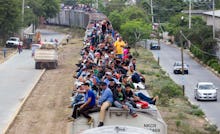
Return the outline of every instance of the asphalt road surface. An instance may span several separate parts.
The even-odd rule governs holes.
[[[22,100],[29,91],[33,85],[34,82],[36,81],[42,70],[35,70],[34,67],[34,61],[31,57],[31,51],[29,50],[24,50],[21,54],[17,54],[12,57],[7,61],[2,64],[0,64],[0,120],[0,132],[4,131],[3,130],[9,122],[19,106]]]
[[[24,51],[20,54],[16,53],[16,54],[5,62],[1,64],[0,65],[0,133],[4,130],[7,125],[11,120],[13,116],[17,110],[22,101],[30,90],[34,84],[38,79],[42,71],[43,70],[36,70],[35,68],[35,64],[34,60],[31,56],[31,50],[22,50]],[[65,35],[56,32],[45,30],[37,30],[41,32],[41,35],[42,39],[47,39],[49,42],[49,39],[57,39],[60,43],[64,37],[65,39]]]
[[[198,105],[204,112],[210,122],[217,125],[219,130],[220,128],[220,116],[219,118],[220,110],[220,96],[219,92],[220,88],[220,78],[219,78],[210,71],[205,68],[191,58],[190,57],[190,56],[185,53],[184,54],[184,63],[185,63],[189,65],[189,74],[187,75],[180,75],[176,74],[176,76],[173,72],[173,65],[175,61],[181,61],[181,54],[180,49],[170,45],[166,45],[161,43],[161,50],[151,50],[154,55],[155,59],[161,58],[160,59],[160,64],[161,66],[177,84],[184,85],[185,85],[185,94],[193,104]],[[194,99],[194,89],[196,85],[197,82],[213,82],[219,90],[218,91],[218,101],[198,101]]]

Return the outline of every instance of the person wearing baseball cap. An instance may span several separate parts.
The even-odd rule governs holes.
[[[100,82],[100,88],[102,89],[101,94],[101,96],[98,101],[98,106],[102,108],[100,108],[99,118],[99,122],[98,127],[100,127],[104,125],[104,121],[106,109],[112,105],[113,101],[113,94],[111,90],[111,88],[110,90],[107,86],[107,83],[103,82]]]

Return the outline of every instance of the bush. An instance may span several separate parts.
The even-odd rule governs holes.
[[[210,66],[214,63],[218,63],[218,60],[216,59],[212,59],[208,61],[207,64],[209,66]]]
[[[166,84],[163,88],[162,86],[161,93],[162,95],[167,94],[169,98],[176,97],[178,97],[182,95],[182,92],[179,86],[172,83],[167,83],[167,86]]]
[[[217,130],[217,126],[216,125],[212,125],[206,124],[208,125],[205,125],[204,129],[207,131],[211,132],[213,134],[219,134],[219,132]]]
[[[192,109],[191,109],[187,112],[192,115],[196,115],[196,116],[200,117],[204,116],[204,112],[200,109],[199,110],[198,106],[192,105]]]
[[[176,127],[179,128],[181,124],[181,122],[182,121],[178,120],[176,122]]]

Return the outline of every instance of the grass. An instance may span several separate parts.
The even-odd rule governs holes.
[[[214,125],[209,124],[204,118],[204,114],[202,110],[197,106],[191,105],[192,104],[188,101],[187,97],[184,97],[180,86],[175,83],[167,74],[157,63],[157,62],[153,57],[152,53],[143,48],[139,48],[138,51],[139,54],[136,54],[137,64],[137,68],[145,77],[146,83],[148,87],[148,90],[149,94],[153,96],[158,95],[159,97],[159,101],[157,104],[157,106],[165,122],[167,123],[168,127],[168,133],[171,134],[179,134],[177,133],[186,134],[211,134],[209,133],[215,134],[219,133],[216,126]],[[134,52],[134,50],[131,51]]]

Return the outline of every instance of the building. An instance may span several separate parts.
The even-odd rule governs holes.
[[[214,25],[212,24],[216,24],[215,25],[216,36],[215,37],[218,42],[218,47],[219,49],[216,54],[217,54],[217,55],[220,60],[220,10],[215,10],[213,14],[213,12],[213,11],[204,12],[203,14],[203,18],[206,22],[207,25],[212,26]],[[215,16],[215,20],[214,18],[213,20],[213,15]],[[214,20],[214,22],[212,21]]]
[[[206,21],[207,25],[213,26],[214,22],[213,24],[213,15],[215,16],[215,27],[216,31],[219,31],[220,29],[220,10],[216,10],[215,9],[214,14],[213,11],[203,12],[203,19]]]

